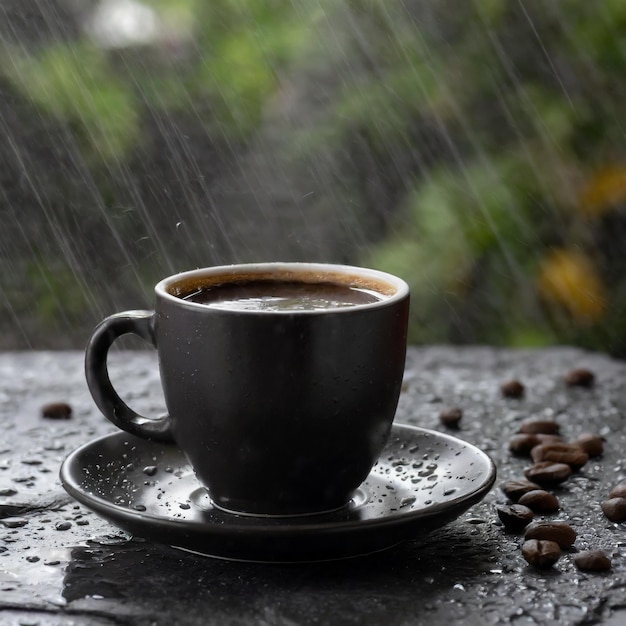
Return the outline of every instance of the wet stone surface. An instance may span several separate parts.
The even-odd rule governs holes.
[[[4,432],[0,444],[0,623],[13,624],[373,624],[471,623],[494,624],[617,624],[626,622],[626,524],[608,521],[600,506],[614,486],[626,479],[626,363],[572,349],[507,351],[484,348],[410,348],[397,421],[448,433],[480,447],[493,458],[499,471],[496,485],[482,502],[443,528],[372,556],[330,563],[274,565],[219,561],[131,537],[68,498],[58,479],[58,468],[68,452],[93,438],[116,430],[96,411],[84,383],[82,354],[75,352],[43,353],[8,353],[0,355],[0,418]],[[605,436],[604,452],[552,490],[560,502],[559,512],[534,515],[536,520],[563,520],[577,532],[576,542],[550,569],[536,569],[526,563],[521,553],[523,534],[505,529],[495,509],[508,503],[498,485],[505,481],[521,479],[531,460],[510,453],[508,440],[527,419],[555,420],[568,442],[587,431]],[[153,353],[112,353],[111,377],[128,403],[141,412],[157,415],[163,411],[156,361]],[[611,560],[610,571],[579,571],[573,556],[585,550],[602,550]],[[596,375],[593,387],[568,386],[563,377],[574,368],[586,368]],[[73,407],[70,419],[43,419],[40,407],[60,401]],[[463,419],[453,431],[441,422],[440,412],[451,405],[463,410]],[[526,392],[515,399],[501,394],[502,382],[520,380]],[[159,479],[148,466],[138,468],[147,481]]]

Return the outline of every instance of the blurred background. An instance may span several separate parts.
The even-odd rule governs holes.
[[[82,348],[95,324],[105,315],[128,308],[151,308],[153,284],[168,274],[200,266],[263,260],[310,260],[367,265],[397,273],[412,287],[411,342],[540,346],[566,342],[626,357],[626,2],[574,0],[59,0],[0,0],[0,349]]]

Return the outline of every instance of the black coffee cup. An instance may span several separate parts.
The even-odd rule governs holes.
[[[128,311],[108,317],[95,329],[86,350],[86,377],[91,394],[102,413],[120,428],[144,438],[175,442],[182,450],[216,506],[239,514],[284,516],[325,512],[345,505],[371,469],[385,445],[397,407],[405,363],[409,294],[407,283],[394,276],[374,270],[340,265],[297,263],[260,263],[206,268],[174,275],[155,285],[155,311]],[[157,348],[161,380],[168,412],[167,416],[148,418],[135,413],[117,394],[108,377],[107,354],[117,337],[131,332],[152,343]]]

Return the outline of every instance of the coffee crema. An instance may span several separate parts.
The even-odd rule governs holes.
[[[213,308],[229,310],[254,311],[304,311],[332,309],[374,303],[384,299],[384,295],[372,290],[327,282],[314,283],[291,281],[261,280],[219,284],[202,287],[195,291],[182,296],[183,300],[198,303]]]

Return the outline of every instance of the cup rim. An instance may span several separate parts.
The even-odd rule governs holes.
[[[356,311],[384,307],[401,300],[409,295],[409,286],[404,280],[390,273],[375,269],[344,264],[301,262],[279,262],[270,262],[231,264],[205,267],[176,273],[159,281],[154,288],[156,296],[179,306],[196,310],[260,315],[306,315],[319,314],[323,315],[346,311]],[[319,280],[332,282],[332,277],[352,277],[351,286],[371,287],[383,296],[380,300],[361,304],[341,306],[327,309],[297,310],[241,310],[210,308],[203,304],[183,299],[180,294],[184,292],[184,283],[197,283],[199,279],[206,279],[209,286],[212,279],[222,276],[244,280],[271,273],[283,277],[283,280],[293,279],[299,274],[308,273]],[[181,286],[181,292],[177,294],[172,290],[177,284]]]

